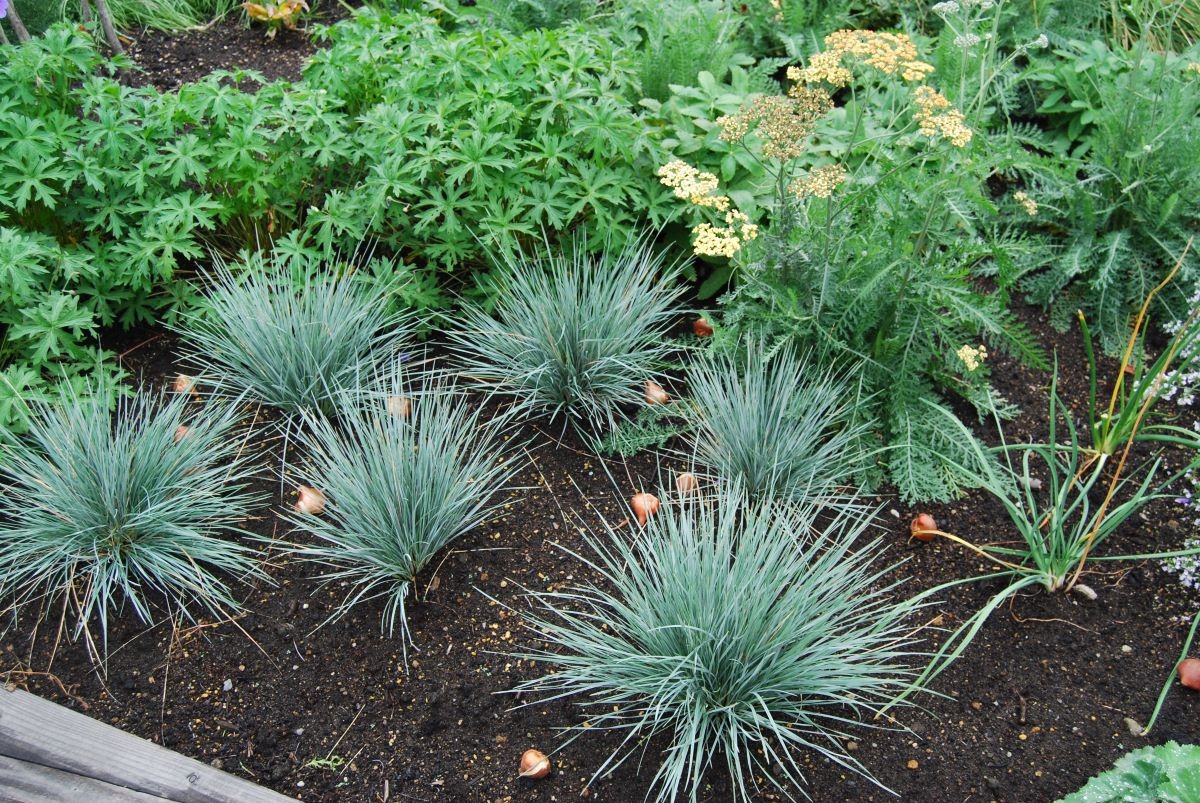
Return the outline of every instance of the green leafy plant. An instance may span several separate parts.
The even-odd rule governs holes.
[[[168,402],[146,390],[118,402],[115,418],[106,399],[77,394],[61,385],[52,403],[33,403],[27,436],[6,438],[0,447],[6,491],[0,499],[0,594],[17,611],[37,602],[45,612],[58,601],[75,616],[75,633],[86,633],[94,655],[106,654],[110,618],[128,605],[143,623],[153,622],[161,605],[170,617],[193,618],[197,609],[223,617],[239,610],[230,582],[261,577],[255,551],[223,536],[244,534],[240,524],[261,500],[246,489],[254,468],[237,435],[234,407],[212,403],[193,411],[183,394]],[[89,627],[95,620],[100,626],[100,646],[94,644]]]
[[[596,447],[601,454],[612,454],[629,457],[652,448],[661,449],[673,438],[689,430],[690,426],[687,422],[687,401],[644,407],[631,419],[618,422],[612,431],[600,438]]]
[[[530,594],[535,612],[526,615],[529,628],[547,646],[520,656],[554,666],[553,670],[521,684],[515,691],[578,700],[588,720],[575,734],[617,729],[622,741],[593,775],[601,776],[661,735],[666,749],[649,764],[656,767],[649,796],[657,801],[697,800],[706,770],[721,761],[728,770],[734,799],[749,801],[751,788],[803,784],[798,751],[809,751],[870,779],[869,771],[843,748],[847,729],[873,726],[870,717],[913,676],[907,664],[915,657],[905,622],[916,606],[893,596],[896,584],[885,578],[894,567],[880,567],[881,542],[856,543],[871,523],[873,510],[848,507],[818,522],[816,505],[747,504],[735,481],[711,499],[669,500],[634,539],[609,527],[586,538],[594,557],[577,556],[600,576],[599,582]]]
[[[977,465],[943,396],[961,396],[982,416],[1014,412],[989,383],[988,349],[1002,349],[1037,366],[1046,363],[1040,348],[1005,306],[1009,287],[1026,259],[1025,243],[985,221],[994,208],[975,160],[977,132],[947,98],[926,82],[933,66],[919,60],[915,45],[904,36],[845,30],[826,38],[827,49],[788,71],[794,83],[786,95],[762,95],[716,122],[717,136],[763,166],[773,188],[765,219],[746,211],[718,175],[679,159],[660,168],[659,175],[689,207],[697,256],[727,260],[736,287],[723,297],[723,338],[750,337],[812,354],[824,366],[855,365],[864,394],[855,419],[878,438],[862,448],[879,455],[879,464],[860,474],[859,481],[872,488],[887,476],[905,499],[948,499],[989,467]],[[998,275],[997,291],[983,292],[972,277],[989,272]]]
[[[1060,803],[1106,803],[1119,800],[1129,803],[1187,803],[1200,798],[1200,745],[1183,745],[1170,741],[1164,744],[1133,750],[1117,760],[1113,767],[1093,778],[1080,790],[1061,799]]]
[[[1004,444],[995,448],[1007,460],[1012,481],[1001,486],[993,479],[982,479],[980,484],[1000,502],[1020,540],[1015,547],[1002,544],[978,545],[957,535],[938,530],[930,532],[965,547],[991,563],[997,570],[990,574],[951,581],[927,592],[934,595],[960,583],[999,579],[1008,583],[947,638],[921,679],[929,681],[963,653],[993,611],[1022,590],[1038,586],[1050,592],[1074,591],[1094,600],[1097,592],[1079,581],[1085,569],[1093,562],[1160,559],[1200,553],[1200,548],[1153,554],[1117,555],[1102,554],[1097,551],[1122,524],[1152,501],[1167,496],[1166,488],[1183,473],[1164,479],[1159,477],[1160,460],[1129,470],[1127,464],[1132,435],[1114,469],[1107,471],[1105,461],[1086,461],[1070,411],[1057,393],[1057,370],[1050,389],[1049,431],[1046,443]],[[1064,424],[1066,440],[1061,442]]]
[[[637,97],[634,65],[616,37],[577,26],[515,34],[493,29],[446,31],[429,17],[365,10],[328,31],[329,46],[315,54],[305,73],[305,85],[339,100],[355,126],[341,145],[349,151],[340,175],[349,189],[326,199],[323,211],[308,224],[310,237],[321,248],[347,249],[368,233],[390,247],[448,270],[483,267],[490,244],[527,247],[543,236],[553,240],[565,233],[587,230],[593,249],[635,238],[644,222],[660,226],[666,215],[665,196],[652,174],[660,149],[630,105]]]
[[[1047,97],[1059,105],[1086,105],[1080,160],[1039,171],[1037,192],[1042,198],[1048,223],[1066,233],[1063,247],[1042,270],[1022,282],[1032,301],[1050,306],[1052,322],[1060,329],[1068,328],[1078,308],[1087,315],[1105,353],[1118,354],[1127,341],[1137,309],[1175,263],[1200,219],[1196,205],[1188,201],[1200,192],[1200,94],[1195,91],[1195,74],[1187,71],[1187,59],[1155,54],[1142,45],[1129,52],[1111,51],[1119,64],[1083,69],[1064,87],[1055,87]],[[1176,283],[1155,296],[1152,314],[1161,319],[1179,319],[1187,314],[1186,290],[1196,281],[1200,264],[1193,253],[1184,257]]]
[[[610,247],[594,258],[578,239],[569,250],[547,244],[539,257],[503,250],[499,258],[503,267],[495,297],[495,318],[479,306],[464,308],[460,323],[448,334],[464,373],[495,391],[512,396],[517,409],[563,421],[585,434],[612,427],[622,415],[621,407],[643,403],[645,384],[673,347],[665,334],[676,312],[675,304],[685,288],[673,282],[673,271],[664,266],[662,255],[654,252],[647,238],[618,247]]]
[[[1105,459],[1116,453],[1123,445],[1136,441],[1164,443],[1200,451],[1200,439],[1195,431],[1174,424],[1151,420],[1149,416],[1156,403],[1176,388],[1171,378],[1192,374],[1200,357],[1200,307],[1193,306],[1186,318],[1178,322],[1171,340],[1151,364],[1145,365],[1138,351],[1152,297],[1172,279],[1182,263],[1182,256],[1174,269],[1146,299],[1133,327],[1133,332],[1126,346],[1106,410],[1098,414],[1096,400],[1097,373],[1090,332],[1082,311],[1079,316],[1089,370],[1088,421],[1092,441],[1091,448],[1099,459]],[[1127,369],[1132,376],[1126,384]],[[1184,252],[1192,245],[1190,239]]]
[[[853,389],[850,382],[829,369],[823,369],[785,349],[768,356],[758,344],[719,355],[709,354],[688,369],[692,430],[688,435],[695,460],[724,480],[735,481],[751,498],[776,498],[798,502],[833,501],[840,495],[836,486],[849,480],[858,470],[864,457],[859,448],[864,431],[852,423]]]
[[[497,495],[518,469],[514,443],[503,438],[504,419],[485,419],[480,408],[474,408],[442,378],[412,385],[396,367],[372,389],[342,397],[336,423],[323,416],[309,416],[297,439],[307,457],[299,476],[325,496],[324,510],[318,515],[297,512],[286,516],[299,530],[315,535],[316,542],[296,544],[290,548],[295,557],[327,567],[322,581],[346,586],[348,591],[330,618],[339,618],[355,606],[381,597],[385,602],[381,622],[389,635],[399,629],[406,650],[411,641],[406,612],[417,576],[444,547],[491,517],[501,503]]]
[[[724,79],[731,65],[749,59],[739,54],[739,44],[736,39],[741,20],[720,0],[672,0],[662,3],[643,0],[622,0],[613,11],[632,25],[641,44],[638,62],[638,75],[642,96],[662,102],[669,98],[672,84],[687,86],[694,84],[699,72],[708,72],[718,81]]]
[[[200,311],[187,314],[179,329],[184,341],[184,360],[216,394],[244,397],[282,410],[291,416],[317,412],[332,413],[337,398],[367,382],[395,357],[404,344],[410,326],[405,314],[391,310],[386,286],[362,281],[353,271],[311,262],[299,267],[299,281],[294,281],[290,271],[260,255],[251,256],[240,270],[218,263],[211,277],[211,288]]]

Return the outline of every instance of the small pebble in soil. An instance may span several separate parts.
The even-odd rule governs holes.
[[[915,759],[909,759],[906,765],[909,770],[915,770],[919,769],[919,762]]]
[[[1133,652],[1132,646],[1128,645],[1122,645],[1120,649],[1123,654],[1129,654]]]
[[[225,679],[222,686],[223,691],[228,692],[233,689],[233,681],[230,679]]]

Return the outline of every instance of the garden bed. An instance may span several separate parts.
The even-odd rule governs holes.
[[[656,747],[650,744],[639,775],[635,755],[609,777],[588,783],[591,775],[618,743],[610,733],[587,734],[553,755],[556,772],[541,782],[517,778],[517,762],[524,749],[558,747],[558,730],[578,723],[580,714],[568,701],[541,705],[504,693],[544,669],[508,656],[533,646],[518,614],[527,608],[521,587],[543,590],[589,579],[588,569],[566,551],[588,554],[576,525],[625,518],[624,498],[679,466],[670,458],[601,459],[530,424],[513,437],[529,442],[530,466],[516,481],[502,518],[457,542],[419,581],[421,593],[409,616],[417,648],[405,673],[400,642],[380,635],[381,603],[362,605],[344,619],[320,626],[343,593],[336,587],[319,589],[303,567],[273,559],[269,572],[276,585],[261,584],[245,596],[247,614],[232,622],[205,621],[173,631],[168,622],[146,631],[128,620],[113,628],[106,678],[95,671],[81,644],[59,643],[55,617],[6,636],[4,658],[11,680],[57,702],[276,790],[307,800],[564,800],[588,793],[589,799],[623,801],[644,797]],[[1131,736],[1125,717],[1144,722],[1175,659],[1195,604],[1157,563],[1150,561],[1088,576],[1099,600],[1046,592],[1023,596],[993,615],[965,655],[916,700],[922,708],[896,711],[903,730],[859,730],[853,755],[906,800],[1051,800],[1073,790],[1129,749],[1170,739],[1197,739],[1194,693],[1175,688],[1150,738]],[[983,571],[983,564],[949,542],[921,543],[908,538],[909,509],[887,495],[878,497],[880,535],[889,541],[887,558],[904,558],[908,593]],[[998,505],[976,492],[949,506],[924,506],[945,529],[981,541],[1011,540],[1010,525]],[[1170,501],[1161,501],[1120,532],[1107,549],[1148,552],[1178,547],[1190,525]],[[1003,391],[1025,411],[1008,431],[1009,439],[1032,438],[1042,429],[1048,377],[1007,362],[995,370]],[[175,375],[171,335],[139,330],[109,342],[136,376],[165,387]],[[810,791],[817,800],[888,800],[890,795],[834,766],[805,761]],[[1085,390],[1082,356],[1073,336],[1059,336],[1032,310],[1024,316],[1047,345],[1059,349],[1064,389],[1076,400]],[[999,588],[978,583],[945,596],[928,613],[949,627],[975,611]],[[263,477],[275,475],[278,465],[269,428],[261,426],[249,445],[262,450]],[[260,536],[284,537],[289,526],[267,511],[248,524]],[[277,511],[295,500],[278,482],[263,480]],[[730,796],[722,772],[711,772],[706,801]],[[54,676],[24,675],[22,669],[46,670]]]
[[[548,669],[511,656],[537,646],[520,619],[528,604],[522,589],[545,591],[595,579],[590,569],[570,553],[589,553],[579,528],[626,519],[629,495],[667,482],[684,465],[669,453],[645,453],[627,460],[598,457],[560,432],[527,421],[511,437],[527,444],[529,462],[508,490],[502,517],[458,540],[422,574],[408,620],[416,647],[406,661],[400,640],[380,635],[381,601],[359,605],[347,617],[325,623],[346,590],[316,583],[311,569],[272,553],[266,570],[271,580],[238,591],[247,612],[237,619],[139,627],[131,615],[110,626],[108,660],[102,672],[93,665],[83,645],[66,640],[56,610],[37,623],[29,610],[19,627],[4,634],[0,665],[11,683],[269,788],[305,800],[548,801],[574,799],[629,801],[644,798],[664,744],[650,743],[607,776],[591,778],[620,741],[615,733],[587,733],[553,753],[555,771],[543,781],[518,778],[518,762],[525,749],[555,750],[582,715],[569,700],[546,703],[506,693]],[[1126,718],[1144,724],[1175,661],[1197,603],[1156,561],[1145,561],[1087,575],[1099,599],[1042,592],[1019,596],[994,614],[963,656],[915,700],[919,708],[895,708],[896,722],[856,730],[848,751],[902,799],[929,801],[1049,801],[1069,793],[1130,749],[1169,740],[1200,741],[1197,695],[1175,687],[1150,737],[1135,736]],[[904,559],[905,595],[985,571],[982,561],[944,539],[925,544],[909,538],[909,521],[918,510],[931,513],[942,528],[979,543],[1017,538],[1001,506],[978,491],[951,504],[908,507],[887,493],[874,497],[887,560]],[[125,79],[169,89],[215,68],[247,67],[271,77],[294,78],[312,46],[305,37],[285,30],[271,43],[231,22],[175,39],[142,33],[130,53],[146,71]],[[1024,412],[1004,430],[1009,442],[1045,438],[1049,375],[997,354],[991,363],[993,385]],[[296,538],[276,512],[292,507],[295,493],[278,481],[280,439],[263,417],[248,416],[248,447],[258,453],[259,487],[273,502],[245,526],[265,538]],[[143,327],[103,339],[133,376],[152,386],[169,388],[179,369],[173,334]],[[1172,500],[1158,500],[1103,545],[1110,554],[1179,549],[1195,525]],[[1017,314],[1060,365],[1059,391],[1079,416],[1087,402],[1086,362],[1077,333],[1056,333],[1042,312],[1022,306]],[[945,593],[915,626],[933,650],[947,631],[977,611],[999,587],[979,582]],[[892,796],[858,775],[805,756],[807,791],[816,800],[890,800]],[[700,800],[730,800],[729,779],[720,768],[709,773]],[[1101,375],[1111,379],[1118,366],[1103,360]],[[996,442],[987,425],[975,426],[984,441]],[[686,332],[690,318],[681,310],[677,330]],[[760,800],[783,798],[765,786]]]

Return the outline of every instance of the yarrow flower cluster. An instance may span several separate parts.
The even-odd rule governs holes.
[[[976,34],[972,33],[965,33],[955,37],[953,41],[956,47],[966,49],[978,44],[981,42],[981,38]]]
[[[900,74],[905,80],[913,82],[924,80],[934,69],[932,65],[917,59],[917,50],[909,37],[903,34],[881,33],[868,30],[839,30],[824,37],[825,50],[812,56],[805,68],[790,67],[788,71],[788,79],[807,84],[825,83],[838,88],[848,85],[852,77],[851,71],[842,65],[843,58],[848,56],[889,75]]]
[[[727,142],[739,142],[753,129],[765,138],[762,149],[764,157],[785,161],[804,154],[806,141],[816,128],[819,121],[832,107],[832,100],[827,92],[796,85],[789,90],[787,96],[758,96],[736,114],[719,117],[717,123],[720,127],[720,138]]]
[[[920,81],[933,72],[933,66],[918,59],[917,49],[909,37],[903,34],[882,33],[868,30],[858,31],[845,29],[829,34],[824,40],[827,50],[852,57],[888,75],[900,74],[907,81]]]
[[[724,257],[728,258],[734,256],[745,242],[749,242],[757,237],[758,227],[749,221],[748,216],[737,210],[731,210],[725,215],[726,227],[720,227],[704,222],[693,229],[696,239],[692,249],[698,255]]]
[[[1200,62],[1191,62],[1186,66],[1185,71],[1200,74]]]
[[[961,111],[951,108],[951,103],[941,93],[929,86],[921,85],[914,92],[914,101],[917,107],[914,116],[922,134],[931,138],[940,134],[957,147],[964,147],[972,140],[973,133],[965,123],[965,117]]]
[[[847,172],[844,166],[839,163],[812,169],[805,178],[793,181],[788,188],[790,192],[798,198],[810,197],[829,198],[837,187],[845,180]]]
[[[968,372],[974,372],[981,366],[988,356],[986,346],[982,344],[976,347],[969,344],[965,344],[954,352]]]
[[[1022,206],[1026,213],[1031,217],[1036,216],[1038,212],[1038,203],[1033,199],[1024,191],[1019,191],[1013,194],[1013,198],[1018,204]]]
[[[703,172],[681,160],[676,159],[661,167],[656,172],[662,184],[672,188],[675,195],[699,207],[712,208],[725,213],[725,227],[717,226],[710,223],[702,223],[692,229],[696,239],[692,248],[697,255],[731,257],[737,253],[743,244],[756,238],[759,228],[741,211],[729,208],[730,200],[727,196],[715,194],[719,184],[717,177],[711,173]]]
[[[659,168],[656,173],[660,178],[661,183],[672,188],[675,196],[698,206],[709,207],[722,211],[727,210],[730,202],[727,196],[713,194],[719,183],[718,179],[714,174],[703,172],[681,160],[674,160]]]

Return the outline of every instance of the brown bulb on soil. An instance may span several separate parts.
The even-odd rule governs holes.
[[[1180,662],[1177,669],[1182,685],[1191,689],[1200,691],[1200,659],[1194,658],[1187,658]]]
[[[522,755],[520,763],[520,776],[525,778],[536,779],[544,778],[551,772],[552,766],[550,761],[546,755],[535,749],[529,749]]]
[[[325,494],[318,489],[304,485],[298,487],[299,500],[294,504],[294,510],[299,513],[314,515],[320,515],[323,511],[325,506],[326,498]]]
[[[910,525],[910,530],[912,537],[923,542],[927,542],[932,541],[935,536],[933,531],[937,531],[937,525],[935,520],[930,514],[924,513],[919,513],[913,519]]]
[[[660,500],[655,496],[651,494],[642,492],[634,495],[631,499],[631,507],[640,525],[644,526],[650,516],[657,512],[660,507]]]
[[[681,495],[687,495],[697,490],[698,486],[698,481],[695,475],[689,471],[678,475],[675,482],[677,490]]]
[[[714,334],[714,330],[712,326],[705,318],[701,317],[696,319],[693,323],[693,330],[695,335],[699,337],[709,337]]]

